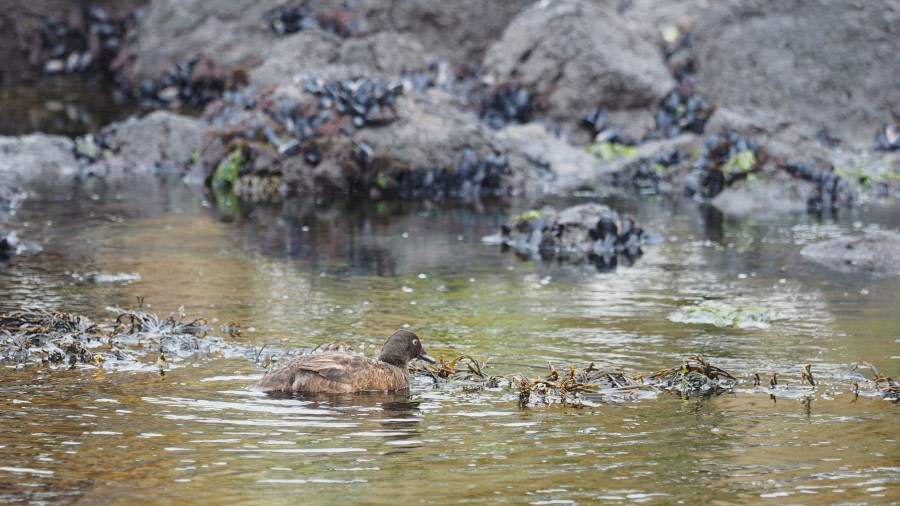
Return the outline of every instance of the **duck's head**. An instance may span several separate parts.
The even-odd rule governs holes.
[[[385,342],[382,349],[377,356],[378,360],[397,366],[406,367],[409,361],[416,359],[420,359],[433,364],[437,361],[429,356],[425,351],[418,336],[414,333],[406,330],[401,329],[394,332]]]

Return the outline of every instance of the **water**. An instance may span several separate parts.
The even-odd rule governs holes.
[[[680,501],[829,503],[838,502],[887,503],[900,500],[897,405],[852,392],[835,377],[865,360],[890,377],[899,374],[900,294],[896,280],[836,274],[803,260],[797,253],[801,245],[858,228],[898,228],[896,207],[859,210],[828,221],[800,215],[781,222],[728,220],[688,203],[610,195],[599,197],[666,238],[631,265],[602,271],[593,266],[524,261],[481,244],[480,237],[495,232],[512,210],[488,201],[479,206],[438,206],[421,203],[328,207],[307,199],[231,216],[209,196],[170,181],[100,182],[91,180],[40,189],[13,217],[23,241],[43,244],[40,255],[19,257],[0,271],[0,312],[24,305],[58,308],[106,321],[115,316],[106,306],[131,306],[140,295],[151,310],[165,316],[184,305],[188,315],[241,324],[243,336],[231,338],[249,347],[302,348],[340,339],[372,354],[390,332],[407,324],[420,335],[430,355],[491,357],[490,374],[543,375],[549,362],[560,368],[588,363],[646,373],[678,364],[683,356],[698,353],[742,377],[779,370],[781,381],[798,384],[802,365],[809,362],[822,385],[811,402],[746,392],[704,400],[669,396],[589,407],[518,407],[515,394],[502,390],[471,391],[458,384],[436,385],[417,377],[410,392],[278,399],[243,390],[263,373],[246,357],[176,361],[164,377],[158,377],[149,354],[141,372],[5,367],[0,374],[0,501],[47,503],[110,502],[322,503],[347,502],[671,503]],[[736,329],[674,322],[668,317],[680,308],[711,300],[734,306],[763,306],[770,315],[769,327]],[[89,284],[84,273],[139,273],[137,280]]]

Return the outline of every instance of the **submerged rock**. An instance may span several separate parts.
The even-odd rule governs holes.
[[[900,234],[892,231],[869,231],[861,236],[847,236],[807,245],[799,253],[809,259],[839,272],[852,273],[878,274],[888,276],[900,276]]]
[[[525,213],[514,218],[513,224],[503,226],[500,233],[482,238],[484,243],[490,245],[500,245],[504,249],[512,249],[522,257],[548,260],[554,258],[576,262],[588,259],[596,263],[598,267],[615,266],[620,255],[629,262],[640,256],[642,245],[655,240],[653,236],[648,237],[633,218],[620,215],[609,207],[594,202],[570,207],[558,212],[550,208]]]

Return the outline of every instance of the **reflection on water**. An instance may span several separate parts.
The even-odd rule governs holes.
[[[443,208],[425,203],[333,208],[303,199],[225,220],[206,195],[175,184],[87,181],[39,192],[15,216],[22,239],[44,245],[41,255],[20,257],[0,272],[0,311],[27,304],[77,311],[98,320],[112,318],[105,306],[130,306],[138,295],[163,316],[185,304],[188,314],[241,323],[243,344],[303,349],[327,340],[343,340],[371,355],[397,326],[412,325],[433,355],[491,357],[491,374],[543,374],[546,363],[608,366],[646,372],[676,364],[686,355],[698,352],[740,375],[779,370],[787,383],[798,384],[802,365],[811,361],[819,379],[839,376],[864,359],[891,377],[900,373],[896,351],[900,294],[895,281],[827,273],[796,254],[801,245],[855,228],[898,226],[896,209],[824,221],[803,216],[781,223],[731,220],[696,207],[662,199],[640,203],[617,196],[605,200],[666,239],[632,264],[601,273],[593,266],[522,260],[481,244],[480,238],[496,231],[508,215],[497,205]],[[839,389],[821,389],[812,401],[750,393],[749,389],[715,399],[683,401],[671,396],[591,408],[519,408],[514,395],[499,390],[477,391],[417,378],[408,393],[276,397],[245,391],[261,374],[246,357],[215,358],[184,362],[161,378],[151,371],[4,369],[0,374],[0,501],[61,503],[118,501],[247,503],[447,501],[491,500],[498,502],[596,501],[669,503],[678,501],[765,502],[891,502],[898,497],[900,474],[895,405]],[[675,323],[667,318],[674,310],[709,300],[766,308],[771,316],[768,328],[737,329]],[[138,273],[136,277],[87,282],[85,273]]]

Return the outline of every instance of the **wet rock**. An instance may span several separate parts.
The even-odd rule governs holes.
[[[615,167],[595,163],[591,155],[580,149],[550,135],[544,127],[534,123],[525,125],[508,127],[498,133],[498,138],[509,147],[511,163],[517,166],[531,166],[539,178],[534,178],[534,184],[540,184],[542,188],[533,190],[529,193],[554,192],[563,193],[594,186],[604,175],[612,172]]]
[[[484,67],[502,78],[515,77],[538,96],[545,104],[550,118],[575,128],[574,119],[597,106],[609,109],[632,109],[646,107],[659,101],[669,92],[672,82],[659,49],[630,30],[617,13],[609,9],[601,9],[589,3],[575,0],[535,4],[515,18],[505,30],[502,37],[490,47],[484,59]]]
[[[711,199],[710,203],[727,215],[742,217],[771,217],[791,213],[798,213],[806,211],[810,201],[816,196],[816,188],[813,183],[790,177],[789,175],[775,173],[755,178],[751,180],[744,179],[730,186]]]
[[[839,272],[872,274],[890,276],[900,276],[900,234],[892,231],[868,231],[863,235],[847,236],[807,245],[799,253],[806,258]]]
[[[75,175],[80,173],[80,166],[73,153],[74,147],[73,141],[67,137],[43,134],[38,133],[17,137],[0,137],[0,175],[5,174],[16,179],[24,184],[33,181],[48,177],[55,177]]]
[[[802,125],[809,134],[827,126],[831,134],[850,147],[870,148],[872,143],[872,132],[885,122],[884,113],[900,103],[900,89],[897,85],[897,70],[900,66],[900,53],[896,47],[896,27],[900,19],[900,7],[895,3],[862,3],[845,0],[826,3],[805,1],[790,4],[775,4],[762,0],[718,2],[712,4],[699,15],[693,29],[693,45],[697,60],[699,89],[715,103],[725,105],[743,116],[754,114],[761,120],[757,125],[773,126],[781,122]]]
[[[204,137],[209,127],[204,121],[164,111],[156,111],[140,119],[134,118],[107,126],[100,135],[103,144],[108,154],[88,166],[93,173],[104,175],[114,175],[148,173],[172,173],[181,174],[185,166],[203,146]]]
[[[589,203],[570,207],[558,212],[548,207],[538,211],[531,211],[515,217],[513,223],[503,226],[500,233],[483,238],[484,244],[499,245],[505,250],[512,249],[522,257],[548,260],[556,258],[574,262],[589,260],[601,268],[615,267],[620,256],[629,264],[642,254],[641,247],[649,240],[654,242],[653,236],[646,236],[638,223],[632,217],[622,216],[605,205]]]

